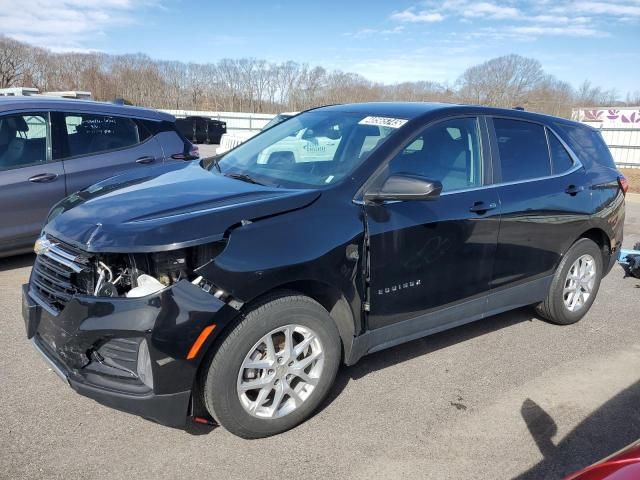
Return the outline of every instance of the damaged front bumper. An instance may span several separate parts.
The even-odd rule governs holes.
[[[144,417],[165,425],[176,427],[184,426],[190,413],[192,392],[198,367],[208,348],[225,326],[238,312],[224,302],[187,281],[181,281],[157,293],[142,298],[102,297],[75,295],[60,312],[52,312],[28,285],[23,285],[22,312],[28,337],[56,373],[79,393],[110,407]],[[194,357],[192,347],[202,332],[213,324],[217,325]]]

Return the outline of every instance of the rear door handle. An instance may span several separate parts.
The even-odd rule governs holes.
[[[570,186],[566,188],[565,193],[570,194],[568,195],[574,196],[585,189],[584,188],[583,186],[570,185]]]
[[[142,157],[141,157],[136,160],[136,163],[141,164],[149,164],[155,162],[155,158],[151,156],[144,156]]]
[[[44,173],[42,174],[38,174],[33,176],[28,179],[30,182],[37,183],[44,183],[49,182],[54,180],[59,176],[56,174],[48,173]]]
[[[480,201],[476,201],[473,206],[471,206],[469,210],[474,213],[483,214],[490,210],[496,209],[497,207],[497,203],[493,202],[487,203]]]

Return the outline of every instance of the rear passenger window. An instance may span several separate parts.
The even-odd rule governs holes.
[[[47,113],[25,113],[17,115],[0,116],[0,170],[6,170],[45,163],[47,158],[47,138],[49,129]]]
[[[90,114],[78,113],[64,114],[68,144],[67,157],[71,157],[94,154],[129,147],[137,144],[150,135],[146,132],[141,132],[134,120],[122,117]]]
[[[548,176],[551,174],[551,166],[544,128],[542,125],[524,121],[497,118],[493,119],[499,152],[502,182],[520,181]]]
[[[571,157],[560,141],[558,139],[550,130],[547,130],[547,134],[549,142],[549,147],[551,155],[553,169],[553,173],[556,174],[562,173],[568,171],[573,165],[573,161]]]
[[[600,132],[590,127],[578,124],[574,125],[556,123],[556,127],[564,134],[563,138],[569,145],[581,162],[587,166],[598,164],[613,169],[617,169],[611,153],[604,140]]]

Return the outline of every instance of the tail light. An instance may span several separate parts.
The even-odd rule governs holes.
[[[618,183],[620,187],[623,192],[623,194],[626,194],[629,188],[629,183],[625,176],[621,174],[621,175],[618,176]]]

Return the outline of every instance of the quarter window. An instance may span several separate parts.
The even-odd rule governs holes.
[[[551,175],[551,166],[544,127],[538,124],[524,121],[496,118],[493,120],[499,152],[501,175],[502,182],[512,182],[545,177]]]
[[[549,142],[549,147],[551,155],[553,169],[553,173],[556,174],[562,173],[568,171],[573,165],[573,160],[565,148],[555,135],[551,131],[547,129],[547,135]]]
[[[482,185],[482,166],[479,131],[477,118],[465,117],[440,122],[427,128],[417,137],[411,141],[407,147],[389,163],[389,174],[404,173],[418,175],[430,180],[439,180],[443,186],[443,191],[453,191]]]
[[[140,132],[137,123],[130,118],[80,113],[69,113],[64,115],[68,142],[67,157],[95,154],[132,146],[137,144],[149,135]]]
[[[17,115],[9,115],[0,117],[0,170],[6,170],[45,163],[47,159],[47,138],[49,134],[48,115],[44,113],[26,113]]]

